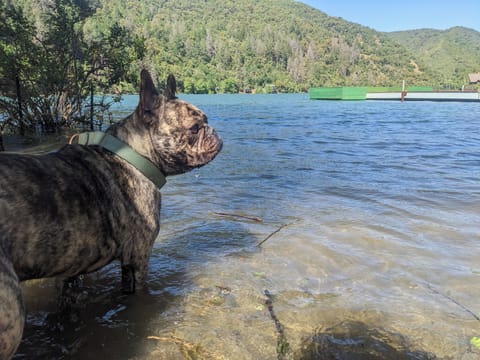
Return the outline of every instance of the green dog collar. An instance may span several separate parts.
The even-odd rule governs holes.
[[[166,179],[164,175],[156,165],[146,158],[138,153],[127,144],[113,136],[99,131],[94,132],[87,132],[72,136],[71,143],[76,136],[77,140],[77,143],[81,145],[97,145],[102,147],[117,155],[135,167],[158,187],[158,189],[162,188],[166,183]]]

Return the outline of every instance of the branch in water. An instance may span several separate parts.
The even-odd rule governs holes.
[[[461,308],[468,313],[474,318],[479,321],[480,321],[480,317],[471,310],[453,298],[435,289],[432,285],[427,283],[425,286],[434,293],[443,297],[451,302],[452,302]]]
[[[257,222],[263,222],[263,219],[256,217],[244,215],[235,214],[231,213],[217,212],[215,212],[213,213],[220,216],[231,217],[241,218]]]
[[[274,310],[273,301],[274,300],[272,294],[267,290],[265,290],[264,293],[267,298],[265,302],[272,320],[273,320],[277,331],[277,360],[285,360],[290,358],[291,348],[289,343],[288,343],[283,324],[279,320]]]
[[[290,224],[284,224],[271,233],[263,240],[257,244],[257,247],[259,247],[268,240],[274,235],[280,231],[284,228]]]

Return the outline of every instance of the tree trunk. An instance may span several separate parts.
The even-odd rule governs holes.
[[[18,75],[17,74],[15,78],[16,82],[17,102],[18,108],[18,114],[20,126],[20,135],[24,136],[25,134],[25,129],[23,119],[22,101],[21,92],[21,88],[20,79]]]

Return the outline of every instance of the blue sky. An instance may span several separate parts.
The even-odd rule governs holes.
[[[305,3],[321,10],[331,16],[341,17],[346,20],[364,25],[379,31],[386,31],[409,30],[423,28],[430,28],[443,30],[455,26],[464,26],[480,31],[480,0],[375,0],[300,0]]]

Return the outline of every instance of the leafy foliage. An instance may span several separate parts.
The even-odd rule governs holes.
[[[0,0],[0,12],[6,21],[1,23],[0,54],[0,81],[2,93],[0,100],[0,110],[4,115],[0,125],[3,130],[10,128],[21,133],[34,132],[40,129],[44,132],[54,131],[58,128],[73,125],[85,119],[84,103],[88,93],[93,85],[100,92],[105,92],[115,84],[125,79],[126,69],[137,55],[133,49],[141,48],[141,43],[133,45],[135,37],[116,24],[112,24],[104,38],[98,41],[86,41],[84,29],[85,20],[94,12],[87,1],[81,0],[46,0],[35,4],[27,0],[21,0],[14,4]],[[106,104],[102,102],[96,105],[97,111],[105,108]]]
[[[454,27],[444,31],[429,29],[425,29],[387,33],[390,38],[406,47],[411,51],[417,54],[417,58],[428,66],[435,74],[432,80],[439,87],[451,87],[458,88],[467,83],[467,74],[480,72],[480,32],[470,29],[462,27]]]

